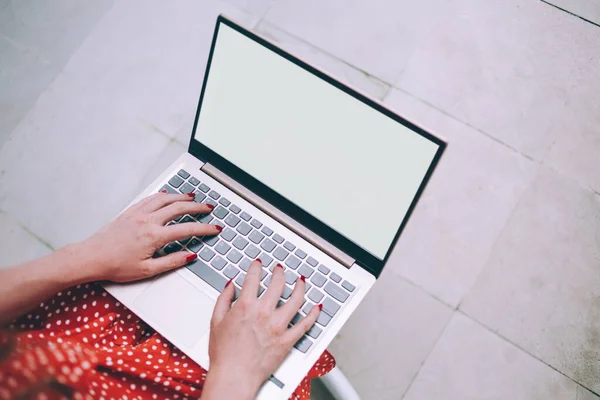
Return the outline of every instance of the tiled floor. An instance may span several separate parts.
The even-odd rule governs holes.
[[[140,189],[186,149],[216,15],[222,12],[353,86],[449,141],[449,148],[379,282],[330,347],[363,399],[550,399],[593,400],[600,391],[600,60],[600,28],[537,0],[422,0],[215,0],[211,1],[107,0],[92,2],[61,0],[52,2],[0,0],[0,233],[1,267],[41,255],[68,242],[82,239],[111,219]]]

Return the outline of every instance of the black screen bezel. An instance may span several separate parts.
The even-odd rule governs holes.
[[[341,250],[355,260],[357,264],[378,278],[389,257],[415,206],[441,157],[447,143],[402,118],[376,102],[348,87],[242,27],[221,15],[217,19],[197,110],[189,146],[188,152],[197,158],[212,165],[242,185]],[[250,39],[256,42],[342,91],[438,145],[438,149],[420,185],[416,194],[383,259],[378,258],[327,225],[236,166],[194,138],[209,74],[213,55],[220,24],[224,24]]]

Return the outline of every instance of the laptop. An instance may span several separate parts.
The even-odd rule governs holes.
[[[300,274],[306,278],[305,303],[290,324],[302,317],[317,303],[324,306],[315,325],[293,348],[283,363],[261,387],[257,399],[287,399],[343,326],[380,276],[388,257],[445,149],[445,142],[395,114],[388,109],[220,15],[217,21],[188,151],[179,158],[137,197],[134,202],[162,190],[174,193],[195,193],[195,201],[214,204],[212,214],[183,216],[170,223],[195,222],[219,224],[225,229],[217,236],[192,238],[168,244],[160,252],[186,251],[198,253],[197,261],[175,271],[142,282],[106,285],[109,292],[206,370],[211,366],[208,354],[209,325],[215,301],[229,279],[240,289],[251,260],[261,258],[263,266],[260,296],[269,285],[273,268],[278,262],[285,266],[287,284],[280,301],[286,302]]]

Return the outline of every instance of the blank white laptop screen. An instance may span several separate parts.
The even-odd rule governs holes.
[[[361,102],[224,24],[220,24],[195,135],[195,139],[380,259],[384,258],[438,149],[438,145]]]

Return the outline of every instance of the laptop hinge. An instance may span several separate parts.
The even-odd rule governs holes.
[[[200,169],[258,208],[318,248],[343,265],[349,268],[355,263],[354,259],[316,234],[269,203],[236,181],[231,178],[211,164],[205,163]]]

